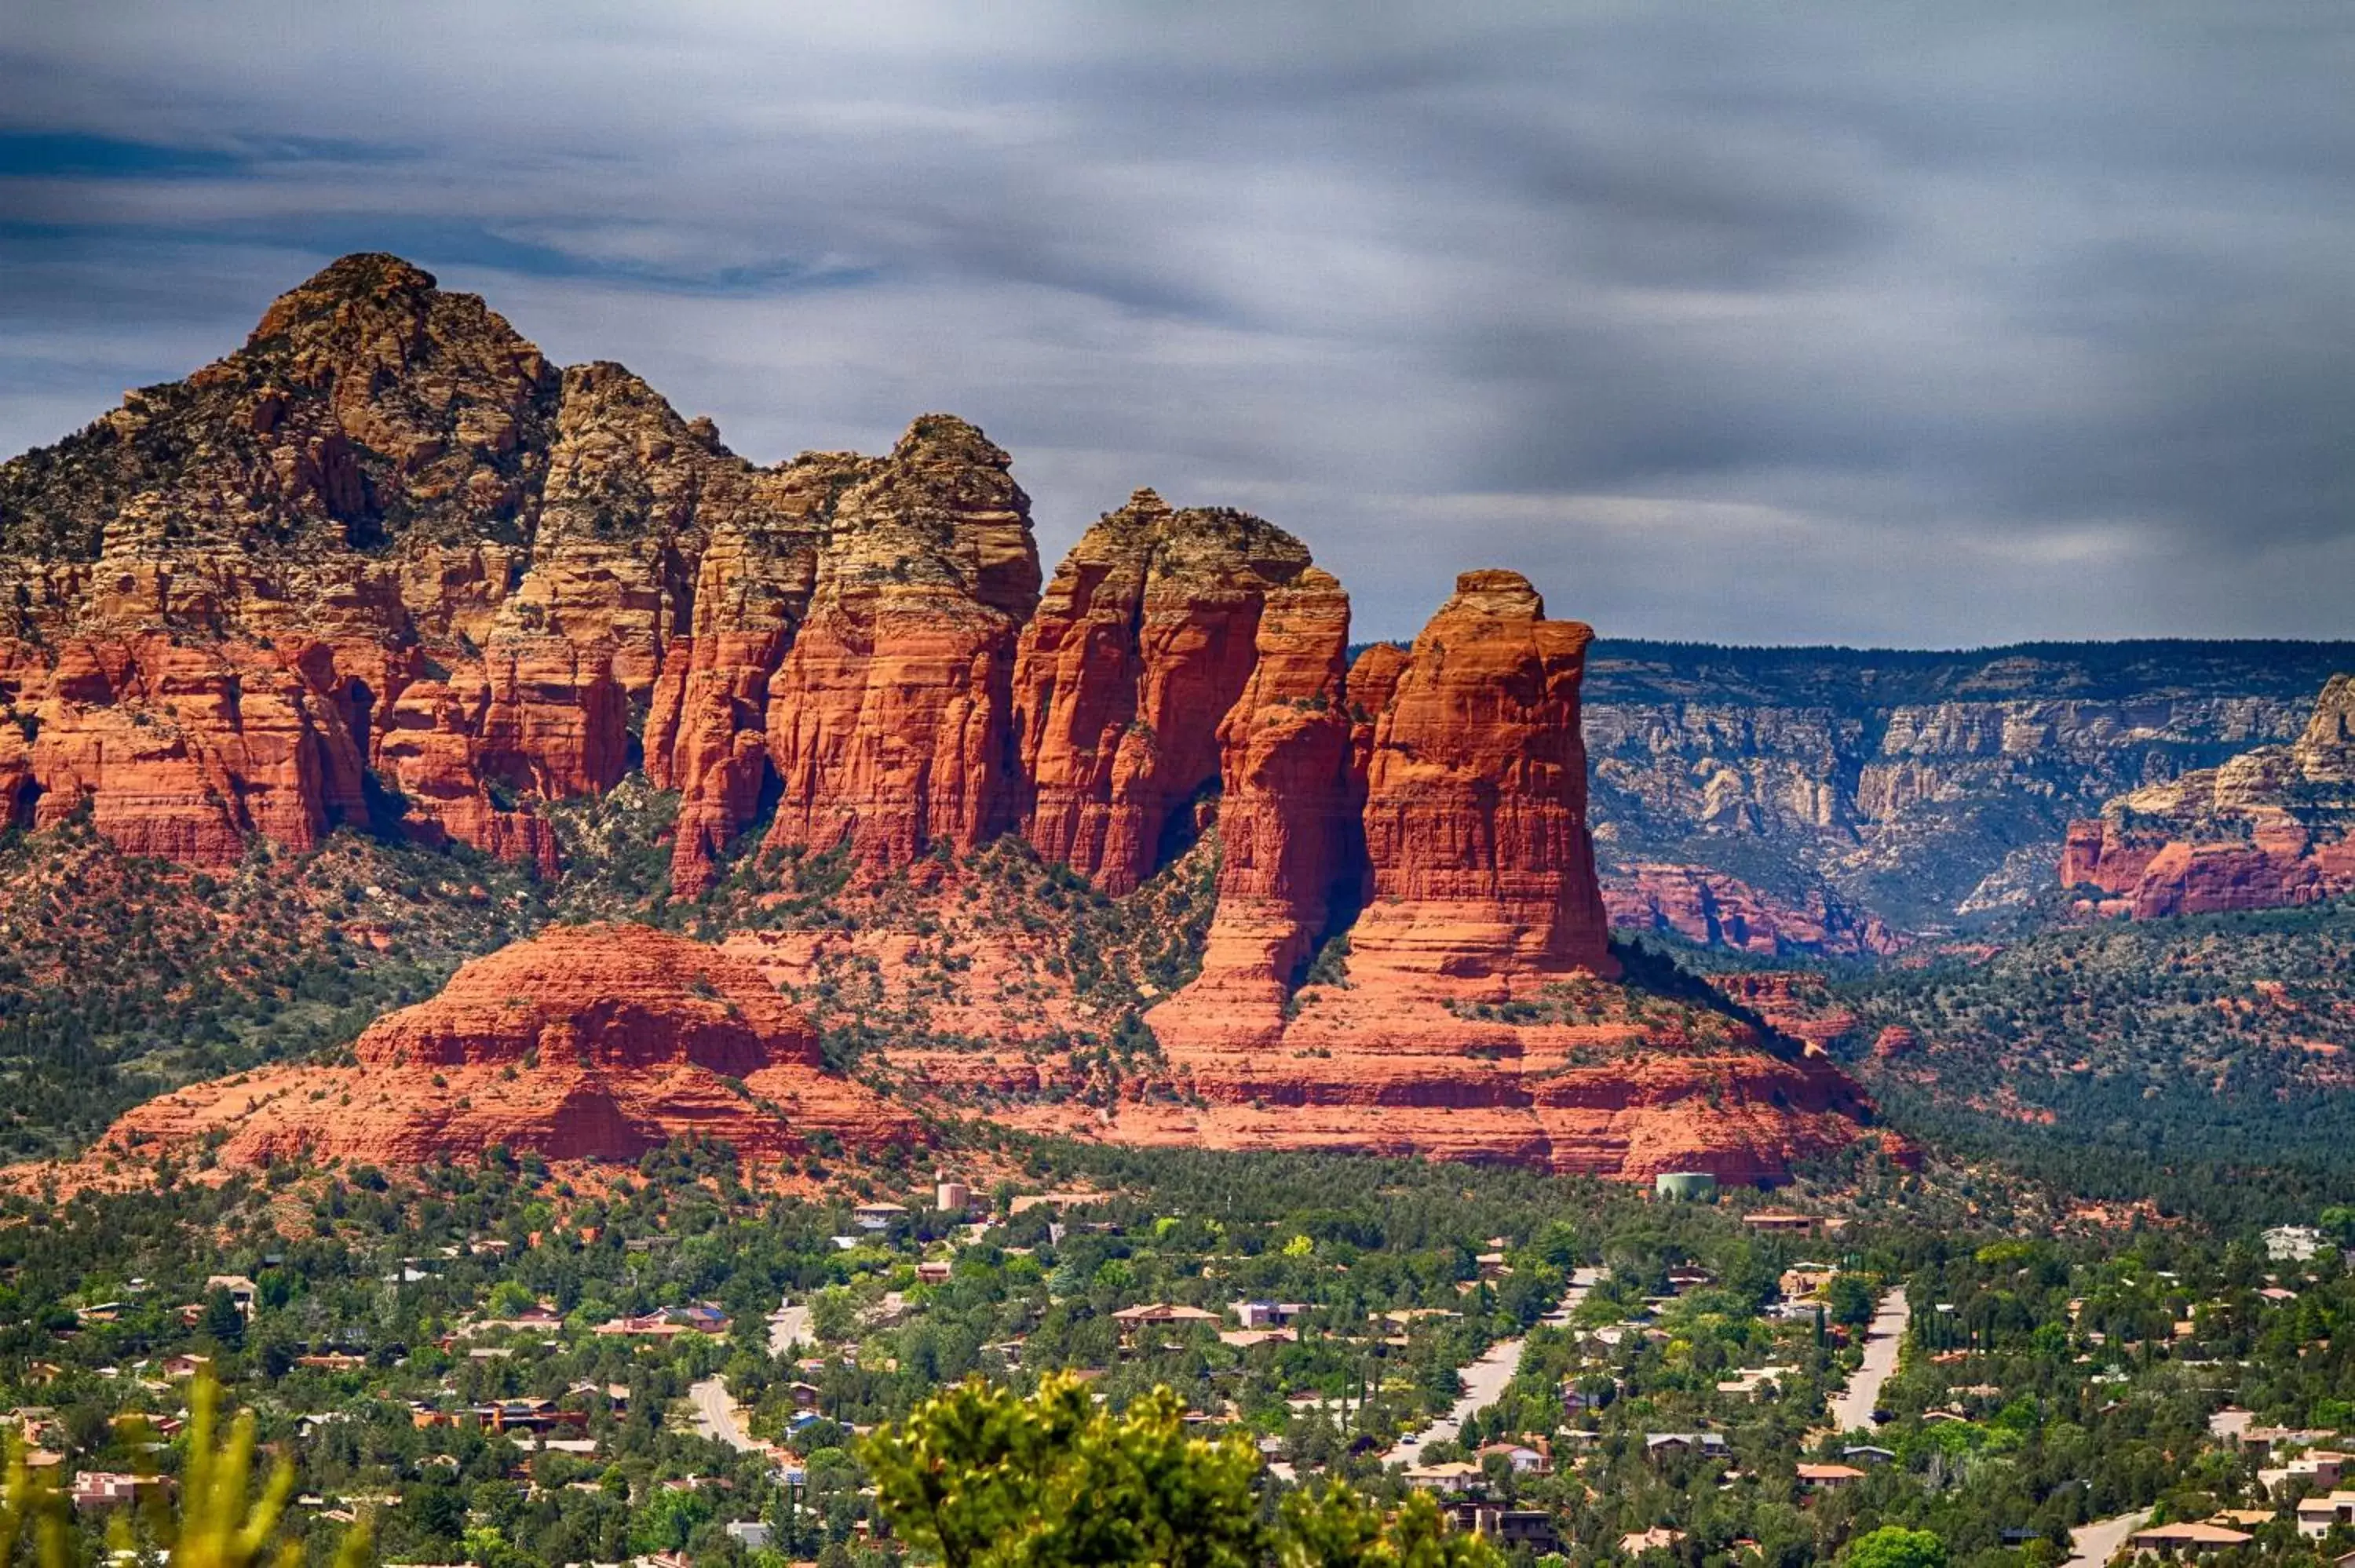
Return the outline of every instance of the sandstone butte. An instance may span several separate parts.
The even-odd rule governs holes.
[[[883,457],[824,452],[756,468],[618,365],[553,368],[497,314],[394,257],[350,256],[273,303],[242,349],[0,471],[0,804],[11,824],[46,828],[80,812],[122,849],[206,866],[236,860],[256,837],[305,851],[342,823],[470,846],[558,874],[560,851],[542,804],[602,792],[634,769],[680,799],[671,835],[674,893],[701,893],[746,846],[843,853],[860,886],[914,871],[937,924],[964,858],[1010,832],[1114,895],[1137,886],[1209,829],[1219,896],[1198,979],[1150,1014],[1192,1114],[1137,1099],[1108,1111],[1111,1135],[1233,1145],[1316,1145],[1516,1159],[1629,1177],[1688,1167],[1750,1180],[1853,1139],[1870,1107],[1821,1054],[1616,983],[1589,829],[1579,698],[1588,628],[1553,618],[1518,574],[1468,572],[1411,649],[1375,644],[1348,665],[1348,598],[1283,529],[1230,509],[1172,508],[1146,490],[1094,525],[1046,582],[1009,456],[964,420],[927,414]],[[287,1076],[184,1091],[129,1118],[124,1139],[218,1118],[254,1158],[318,1136],[396,1152],[507,1141],[581,1149],[710,1121],[753,1151],[769,1147],[692,1054],[581,1068],[559,1049],[500,1090],[517,1060],[483,965],[538,966],[576,938],[559,935],[466,969],[443,998],[371,1030],[367,1083]],[[586,982],[549,971],[547,1033],[607,1030],[605,986],[649,985],[623,950],[644,935],[575,954]],[[730,942],[770,985],[805,983],[834,937],[774,933]],[[1084,1005],[1068,988],[1023,1007],[967,1005],[967,1033],[1011,1044]],[[442,1066],[446,1094],[396,1037],[433,1028],[434,1009],[490,1032]],[[973,1053],[940,1073],[1019,1086],[1024,1071]],[[921,939],[885,922],[862,938],[888,955]],[[776,1016],[767,1036],[806,1075],[791,1023]]]
[[[259,1070],[169,1093],[126,1114],[106,1135],[100,1152],[145,1160],[186,1153],[215,1130],[228,1133],[216,1156],[226,1168],[300,1157],[397,1166],[499,1146],[559,1160],[629,1160],[678,1136],[723,1139],[749,1160],[773,1160],[807,1151],[818,1134],[865,1149],[922,1138],[919,1123],[870,1089],[824,1070],[815,1031],[753,966],[716,948],[634,924],[554,927],[464,966],[437,997],[383,1016],[361,1033],[351,1066],[299,1065]]]
[[[2094,914],[2147,918],[2309,904],[2355,892],[2355,676],[2340,673],[2328,682],[2301,736],[2292,743],[2256,747],[2222,764],[2118,797],[2106,804],[2100,818],[2071,823],[2061,860],[2061,885],[2080,894],[2080,907]]]

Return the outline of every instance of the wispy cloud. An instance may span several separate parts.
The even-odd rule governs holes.
[[[1051,552],[1135,485],[1257,507],[1300,534],[1351,584],[1366,633],[1411,632],[1460,567],[1500,561],[1530,570],[1554,607],[1614,632],[1745,640],[1945,642],[2142,633],[2347,635],[2355,530],[2354,19],[2329,0],[2235,7],[2154,0],[2021,11],[1636,5],[1109,7],[1071,4],[537,7],[506,1],[301,9],[229,0],[196,21],[165,5],[27,7],[0,48],[0,441],[15,450],[80,426],[131,384],[178,375],[238,341],[269,297],[342,250],[389,248],[481,292],[559,358],[620,357],[761,459],[816,446],[880,446],[922,408],[965,411],[1015,451]]]

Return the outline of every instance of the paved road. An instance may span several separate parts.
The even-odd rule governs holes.
[[[2062,1568],[2102,1568],[2123,1546],[2127,1536],[2143,1524],[2149,1515],[2149,1510],[2146,1509],[2083,1525],[2072,1531],[2072,1554]]]
[[[1433,1441],[1454,1441],[1464,1424],[1472,1414],[1497,1402],[1517,1371],[1525,1341],[1518,1338],[1495,1343],[1477,1359],[1458,1370],[1463,1385],[1462,1395],[1446,1414],[1429,1425],[1407,1436],[1380,1457],[1383,1463],[1420,1464],[1423,1446]],[[1565,1315],[1575,1310],[1602,1275],[1598,1267],[1581,1267],[1573,1272],[1572,1283],[1558,1310]]]
[[[696,1412],[696,1429],[701,1436],[724,1443],[741,1451],[753,1451],[764,1447],[744,1428],[740,1410],[720,1377],[716,1375],[691,1384],[690,1397]]]
[[[810,1307],[805,1303],[797,1305],[783,1298],[778,1310],[770,1316],[769,1351],[772,1355],[782,1355],[796,1341],[808,1346],[815,1343],[810,1319]]]
[[[1862,1363],[1846,1389],[1833,1396],[1831,1404],[1834,1428],[1843,1433],[1859,1427],[1870,1429],[1873,1426],[1872,1413],[1878,1406],[1882,1387],[1895,1370],[1911,1310],[1902,1288],[1888,1291],[1881,1299],[1867,1332]]]

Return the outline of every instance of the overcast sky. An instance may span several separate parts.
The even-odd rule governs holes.
[[[558,360],[621,359],[759,461],[812,448],[881,449],[919,411],[964,413],[1015,453],[1050,565],[1086,523],[1146,483],[1179,503],[1236,503],[1294,530],[1352,588],[1361,637],[1411,634],[1465,567],[1511,565],[1606,635],[1960,646],[2040,637],[2355,635],[2355,6],[2262,4],[1692,5],[208,5],[10,0],[0,33],[0,450],[55,440],[140,384],[178,376],[237,344],[272,295],[350,249],[393,249],[489,302]]]

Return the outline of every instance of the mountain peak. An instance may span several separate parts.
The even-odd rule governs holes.
[[[397,256],[380,252],[362,252],[342,257],[271,302],[248,342],[250,348],[283,336],[305,322],[342,320],[351,307],[370,312],[382,311],[413,318],[423,316],[440,293],[434,275]]]

